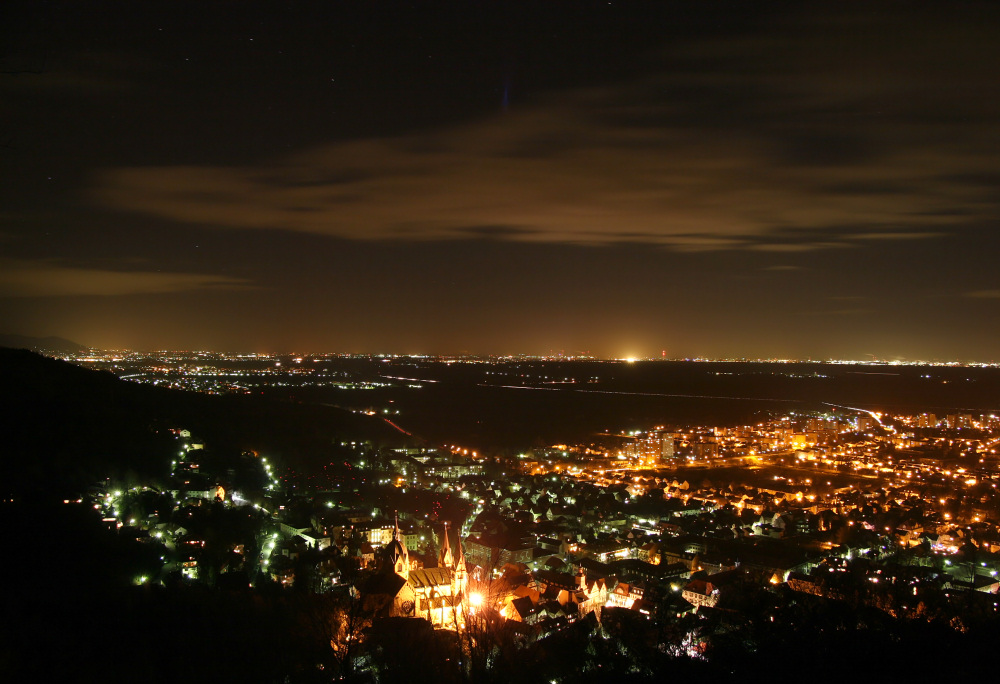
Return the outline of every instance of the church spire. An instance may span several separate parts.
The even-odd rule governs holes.
[[[456,538],[457,546],[457,553],[455,561],[455,575],[456,591],[464,593],[468,584],[467,566],[463,550],[460,533]]]
[[[457,545],[457,553],[455,559],[456,566],[460,568],[464,571],[465,569],[465,563],[466,563],[462,545],[462,541],[460,535],[456,537]]]
[[[450,546],[448,528],[448,523],[444,522],[444,532],[442,545],[439,557],[439,566],[451,569],[455,565],[454,560]]]

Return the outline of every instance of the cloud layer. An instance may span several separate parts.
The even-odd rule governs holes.
[[[106,296],[174,293],[195,290],[222,288],[245,287],[247,281],[223,276],[187,273],[168,273],[141,271],[121,271],[70,266],[48,261],[20,260],[0,259],[0,297],[10,298],[29,297],[86,296]]]
[[[879,30],[900,21],[888,16],[865,25],[848,20],[780,26],[740,41],[678,45],[663,53],[649,73],[628,83],[563,92],[466,125],[401,136],[334,143],[251,166],[157,166],[108,169],[98,175],[91,194],[102,206],[212,227],[299,231],[360,240],[427,240],[475,238],[598,245],[625,242],[650,243],[681,250],[743,249],[788,252],[857,245],[874,240],[906,240],[938,235],[957,224],[996,219],[999,135],[996,125],[996,56],[964,54],[962,44],[971,28],[937,25],[935,38],[917,55],[906,52],[932,22],[927,17],[911,20],[888,36]]]

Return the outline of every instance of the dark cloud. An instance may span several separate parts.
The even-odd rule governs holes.
[[[242,288],[250,285],[246,281],[229,277],[204,274],[114,270],[80,267],[50,262],[0,259],[0,297],[13,298],[144,295],[153,294],[164,294],[218,288]]]
[[[979,186],[994,190],[1000,189],[1000,170],[995,171],[984,171],[976,173],[957,173],[943,176],[939,179],[945,183],[956,184],[962,186]]]
[[[821,189],[822,192],[828,192],[834,194],[840,194],[849,196],[862,195],[893,195],[904,194],[910,191],[906,186],[897,184],[890,181],[880,183],[872,181],[864,182],[847,181],[847,182],[829,186]]]
[[[824,131],[785,135],[778,138],[782,153],[789,163],[797,165],[826,167],[835,166],[849,166],[860,165],[878,158],[880,150],[877,142],[863,137],[841,132]]]
[[[520,237],[524,237],[524,233],[531,232],[524,229],[511,226],[489,225],[491,226],[472,226],[459,229],[459,231],[470,236],[489,239],[515,239]]]
[[[807,316],[830,316],[843,317],[864,316],[877,313],[876,310],[868,308],[847,308],[845,309],[823,309],[800,312],[800,315]]]

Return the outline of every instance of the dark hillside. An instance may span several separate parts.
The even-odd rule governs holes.
[[[0,348],[0,396],[3,402],[3,477],[0,481],[0,493],[4,498],[42,491],[57,498],[74,496],[96,481],[109,476],[154,478],[166,475],[175,443],[167,428],[185,427],[216,451],[227,452],[254,450],[269,454],[290,467],[306,470],[321,466],[332,458],[332,445],[342,440],[369,440],[383,445],[398,442],[398,434],[379,421],[326,406],[309,406],[245,396],[214,396],[165,389],[123,381],[109,373],[90,370],[21,350]]]
[[[8,347],[21,349],[44,350],[52,352],[70,352],[75,353],[85,351],[87,348],[80,344],[60,337],[33,337],[10,334],[0,334],[0,347]]]

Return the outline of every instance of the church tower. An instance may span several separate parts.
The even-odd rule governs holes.
[[[448,529],[448,523],[444,522],[444,527],[443,542],[442,540],[441,550],[439,554],[438,565],[443,568],[454,569],[455,564],[450,545]]]
[[[408,580],[410,567],[407,548],[401,539],[398,523],[398,514],[397,514],[394,527],[393,540],[389,545],[388,550],[388,559],[392,564],[395,573],[400,576],[405,580]]]
[[[463,552],[460,537],[457,541],[457,555],[453,553],[450,544],[448,528],[448,523],[445,522],[443,542],[439,558],[439,567],[451,570],[452,590],[456,595],[464,592],[468,584],[468,575],[465,557]]]

